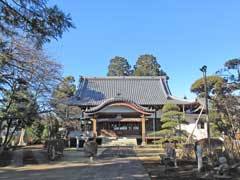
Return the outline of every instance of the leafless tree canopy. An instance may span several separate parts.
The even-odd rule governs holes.
[[[49,112],[51,108],[50,104],[52,92],[61,79],[61,65],[55,61],[51,60],[43,51],[35,48],[33,44],[25,39],[14,38],[10,43],[1,44],[0,61],[0,113],[1,122],[7,123],[8,132],[11,127],[17,128],[33,121],[33,118],[40,113]]]

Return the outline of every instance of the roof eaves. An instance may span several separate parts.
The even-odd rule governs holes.
[[[166,98],[168,98],[169,95],[168,95],[164,86],[163,81],[161,78],[160,81],[161,87]]]
[[[181,104],[185,105],[188,104],[192,104],[196,103],[196,100],[190,100],[184,99],[174,96],[170,95],[168,98],[168,100],[176,101],[177,103],[175,104]]]

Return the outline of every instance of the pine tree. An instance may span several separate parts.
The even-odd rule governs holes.
[[[31,38],[31,40],[35,42],[38,46],[42,46],[45,42],[49,42],[52,39],[57,39],[62,36],[63,32],[67,31],[70,28],[74,27],[71,19],[70,14],[66,14],[55,5],[51,6],[48,0],[0,0],[0,35],[3,37],[8,37],[17,36]]]
[[[108,67],[108,71],[107,76],[127,76],[131,75],[131,67],[128,62],[127,59],[124,58],[119,56],[117,56],[110,60],[110,63]]]
[[[170,103],[166,103],[163,108],[163,115],[161,119],[161,120],[163,123],[161,128],[163,128],[157,133],[164,136],[164,140],[166,140],[166,139],[171,141],[174,140],[179,142],[184,139],[186,139],[185,134],[186,134],[185,131],[181,130],[181,124],[187,124],[183,117],[183,113],[179,111],[181,110],[180,109],[176,104]]]
[[[135,66],[134,65],[134,70],[133,75],[136,76],[167,76],[166,74],[161,68],[160,64],[157,62],[156,57],[152,56],[154,55],[144,54],[146,55],[141,55],[138,59]]]
[[[69,114],[79,114],[80,112],[78,107],[69,107],[65,104],[63,103],[65,99],[69,98],[73,96],[74,96],[75,90],[76,92],[75,80],[73,76],[68,76],[64,78],[63,79],[57,86],[52,95],[53,99],[52,100],[52,106],[54,109],[54,111],[58,117],[59,118],[63,120],[65,120],[68,118]],[[68,116],[65,115],[68,114]]]

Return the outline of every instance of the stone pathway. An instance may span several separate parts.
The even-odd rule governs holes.
[[[130,149],[118,149],[118,153],[123,154],[120,156],[114,156],[110,153],[116,153],[116,149],[112,148],[106,150],[102,150],[102,155],[98,155],[93,162],[89,162],[89,158],[83,156],[82,151],[65,151],[63,159],[52,162],[48,162],[41,150],[36,149],[32,149],[31,152],[34,157],[33,164],[29,164],[25,165],[21,161],[21,157],[24,157],[24,150],[17,150],[13,157],[13,160],[11,166],[0,168],[0,180],[4,180],[8,179],[15,180],[77,180],[114,180],[118,179],[125,180],[151,180],[142,165],[134,154],[134,151]],[[38,164],[34,164],[35,160],[36,160]],[[126,155],[131,153],[131,156]]]

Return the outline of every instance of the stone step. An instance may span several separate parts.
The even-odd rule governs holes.
[[[114,139],[104,138],[102,145],[105,146],[137,146],[137,142],[136,138],[120,138]]]

